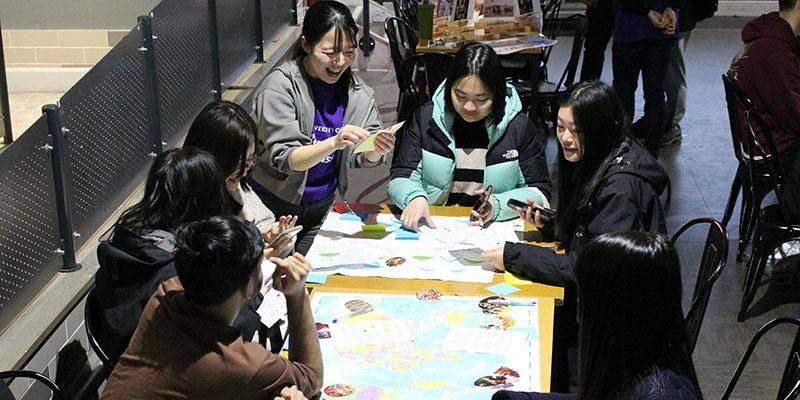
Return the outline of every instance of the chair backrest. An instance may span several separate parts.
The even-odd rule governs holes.
[[[415,103],[415,109],[431,99],[432,95],[439,86],[446,78],[448,70],[453,60],[454,56],[450,54],[438,53],[418,53],[404,60],[401,67],[402,73],[405,75],[403,79],[409,82],[408,86],[403,89]]]
[[[419,32],[418,9],[418,0],[393,0],[393,4],[395,15],[407,23],[415,31]]]
[[[559,22],[559,18],[560,10],[564,0],[547,0],[542,7],[543,19],[543,25],[540,33],[545,37],[549,39],[557,39],[561,25]],[[552,45],[543,49],[542,56],[542,61],[544,65],[546,65],[553,47]]]
[[[579,63],[583,48],[587,25],[587,17],[582,14],[575,14],[562,21],[558,29],[559,32],[566,25],[571,24],[575,30],[574,33],[570,57],[564,70],[559,80],[557,88],[568,87],[574,83],[577,72],[577,68]]]
[[[733,81],[726,75],[722,75],[725,90],[734,149],[738,162],[745,168],[750,182],[756,182],[756,178],[770,181],[778,199],[779,208],[785,221],[789,221],[791,214],[781,200],[786,174],[774,141],[771,128],[762,117],[761,111],[757,109],[745,92]]]
[[[91,347],[102,363],[106,373],[106,379],[110,374],[119,358],[112,356],[103,337],[101,329],[102,325],[101,320],[101,309],[95,292],[95,288],[92,288],[87,296],[84,311],[84,324],[86,329],[87,337]]]
[[[4,400],[8,398],[13,400],[14,398],[7,385],[5,382],[6,379],[12,379],[21,378],[32,379],[45,385],[53,394],[53,400],[63,400],[64,396],[58,386],[54,382],[44,375],[35,371],[17,370],[12,370],[10,371],[6,371],[0,372],[0,399]]]
[[[680,236],[692,227],[701,224],[708,224],[708,231],[699,266],[691,303],[686,313],[684,320],[686,324],[688,336],[689,352],[692,353],[696,344],[709,300],[714,284],[721,274],[726,264],[728,252],[728,239],[725,227],[715,219],[706,217],[694,219],[681,226],[672,237],[672,242],[676,243]]]
[[[723,400],[729,399],[749,359],[762,336],[772,329],[776,326],[784,324],[791,324],[798,327],[784,370],[777,396],[777,400],[793,400],[797,398],[800,393],[800,318],[786,318],[784,317],[771,320],[761,327],[753,337],[739,363],[721,398]]]
[[[419,38],[409,24],[397,17],[387,17],[384,22],[384,27],[389,43],[391,57],[395,69],[398,86],[401,88],[408,86],[408,82],[401,81],[404,79],[401,69],[401,65],[403,60],[416,53],[416,46]]]

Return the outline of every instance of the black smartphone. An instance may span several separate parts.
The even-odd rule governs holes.
[[[477,201],[473,207],[473,211],[474,211],[479,215],[484,212],[486,208],[489,204],[493,190],[492,185],[488,185]],[[472,214],[470,216],[470,222],[480,218],[473,214]]]
[[[548,223],[553,221],[555,217],[555,210],[550,209],[539,206],[533,207],[540,212],[542,222]],[[507,206],[515,210],[523,212],[532,206],[524,202],[514,199],[508,199]]]

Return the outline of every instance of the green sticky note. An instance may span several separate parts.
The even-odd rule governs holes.
[[[468,256],[464,256],[463,259],[468,262],[475,263],[481,263],[484,261],[483,258],[478,255],[466,255]]]
[[[426,261],[431,259],[435,257],[431,256],[421,255],[414,255],[416,256],[412,256],[415,260],[422,261]]]
[[[369,232],[386,232],[385,225],[381,223],[377,223],[379,224],[368,224],[362,225],[362,231]]]
[[[323,257],[332,257],[336,256],[340,254],[339,252],[328,252],[324,253],[320,253],[319,255]]]

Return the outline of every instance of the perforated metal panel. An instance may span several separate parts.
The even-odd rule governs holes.
[[[61,99],[64,126],[69,130],[66,142],[72,177],[72,207],[74,228],[82,235],[76,241],[76,247],[80,246],[124,200],[142,178],[150,160],[151,142],[149,130],[149,106],[146,102],[144,56],[137,48],[141,46],[141,33],[135,28],[73,87]]]
[[[297,0],[261,0],[262,26],[262,33],[265,43],[268,44],[273,40],[274,36],[292,21],[292,3]]]
[[[219,45],[221,78],[223,89],[232,86],[238,76],[251,64],[256,60],[256,29],[255,0],[223,0],[216,2],[218,30],[218,41]]]
[[[0,332],[6,327],[60,268],[60,258],[53,251],[59,247],[58,230],[50,154],[40,148],[49,142],[45,117],[40,117],[30,128],[3,151],[0,160]]]
[[[209,47],[207,0],[163,0],[153,11],[153,32],[159,38],[155,41],[158,87],[161,104],[160,110],[161,118],[162,136],[171,148],[181,138],[198,112],[212,99],[211,58]]]

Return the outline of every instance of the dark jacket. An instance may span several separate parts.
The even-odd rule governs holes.
[[[630,397],[630,400],[697,400],[701,398],[698,394],[696,387],[691,380],[670,370],[659,370],[659,371],[646,377],[636,385]],[[492,396],[492,400],[573,400],[577,398],[576,394],[520,392],[502,390],[497,392]]]
[[[669,185],[669,179],[663,167],[637,142],[627,139],[619,147],[608,165],[603,167],[603,175],[589,195],[579,203],[576,228],[569,243],[565,246],[568,251],[564,254],[556,254],[552,249],[528,244],[507,242],[504,249],[504,263],[507,270],[530,278],[535,281],[553,285],[564,286],[574,281],[574,268],[578,255],[589,240],[601,234],[625,231],[635,231],[666,232],[665,214],[659,197]]]
[[[424,196],[430,205],[444,205],[452,188],[456,164],[455,155],[455,140],[451,131],[455,115],[446,111],[444,83],[437,89],[432,101],[420,107],[406,124],[398,137],[391,168],[391,178],[387,191],[391,200],[400,208],[405,208],[415,197]],[[494,220],[507,220],[517,216],[515,212],[507,206],[507,201],[512,198],[522,201],[533,199],[540,204],[548,204],[550,182],[544,147],[545,136],[539,133],[526,114],[522,113],[522,105],[514,88],[508,85],[506,95],[506,104],[503,120],[498,124],[487,124],[486,129],[489,141],[485,162],[483,186],[493,185]]]
[[[798,145],[800,137],[800,45],[791,27],[776,11],[761,16],[747,23],[742,32],[742,37],[745,47],[734,60],[728,73],[729,77],[747,94],[766,122],[772,129],[773,138],[780,154],[784,154],[790,149]],[[761,136],[760,128],[755,127],[756,133]]]
[[[121,227],[116,227],[110,240],[101,242],[98,247],[97,254],[100,267],[95,278],[95,294],[101,311],[100,326],[95,328],[102,344],[111,359],[116,360],[125,350],[138,322],[144,307],[161,283],[176,275],[173,252],[175,247],[173,234],[163,231],[155,231],[146,236],[141,236]]]
[[[125,351],[142,314],[144,307],[161,283],[177,275],[174,263],[174,238],[171,233],[157,230],[140,235],[118,226],[110,240],[102,241],[98,247],[97,254],[100,267],[95,278],[95,293],[100,310],[100,324],[95,329],[98,340],[114,363]],[[258,327],[260,319],[255,311],[260,303],[260,300],[246,304],[234,324],[249,341]]]

